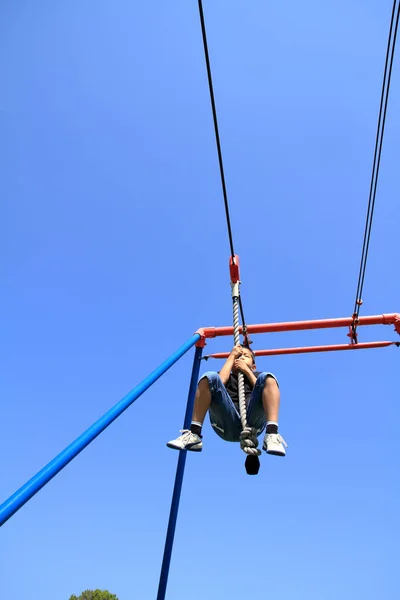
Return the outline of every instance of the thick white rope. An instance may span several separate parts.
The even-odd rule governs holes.
[[[249,455],[261,455],[261,450],[258,449],[258,442],[256,428],[248,427],[247,422],[247,415],[243,373],[239,372],[238,375],[238,386],[239,406],[242,429],[240,436],[240,445],[242,450]],[[238,295],[233,295],[233,316],[234,342],[235,346],[240,343],[239,322],[239,299]]]

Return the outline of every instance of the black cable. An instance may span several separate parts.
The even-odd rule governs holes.
[[[368,206],[362,251],[355,303],[353,314],[355,321],[353,325],[353,335],[356,342],[356,333],[357,321],[362,301],[362,294],[365,276],[372,225],[376,196],[381,156],[390,88],[391,79],[400,12],[400,3],[394,0],[387,47],[379,113],[371,178]],[[395,23],[393,37],[392,35],[394,22]],[[397,18],[396,15],[396,7],[397,9]]]
[[[218,124],[212,77],[211,70],[206,32],[202,0],[198,0],[198,5],[201,25],[203,42],[207,73],[212,111],[217,149],[224,202],[228,232],[230,247],[232,258],[235,256],[230,218],[228,201],[226,185],[224,171],[221,147]]]
[[[368,232],[368,236],[366,244],[367,252],[369,244],[371,231],[372,221],[374,210],[378,179],[384,134],[386,119],[386,114],[387,110],[393,64],[395,49],[400,13],[400,3],[398,9],[395,28],[394,32],[392,50],[390,58],[389,73],[388,77],[387,90],[384,106],[381,135],[379,145],[378,157],[376,169],[376,174],[373,192],[373,198],[370,221],[371,225]],[[360,290],[360,299],[362,296],[362,290],[364,282],[366,265],[366,258],[365,261],[362,276]],[[394,2],[389,38],[390,39],[393,24],[395,7],[396,7],[396,0]],[[385,74],[386,76],[387,62],[386,60],[385,69]],[[389,43],[388,45],[388,52],[389,50]],[[374,161],[375,163],[375,156]]]
[[[228,200],[226,185],[219,132],[219,131],[214,92],[209,55],[206,31],[202,0],[198,0],[198,4],[204,50],[209,88],[210,97],[213,117],[215,135],[218,155],[220,173],[224,202],[230,248],[233,263],[235,255]],[[241,299],[239,296],[239,304],[243,328],[246,332],[246,327]]]

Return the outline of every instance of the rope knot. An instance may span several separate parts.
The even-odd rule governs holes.
[[[252,427],[247,426],[243,430],[240,435],[240,444],[241,448],[246,454],[258,456],[261,455],[261,450],[258,449],[258,441],[256,429]]]

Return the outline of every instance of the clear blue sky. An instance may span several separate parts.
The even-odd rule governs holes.
[[[2,502],[125,394],[201,326],[231,324],[229,253],[196,2],[55,2],[3,2],[0,9],[1,137],[1,350],[0,489]],[[243,302],[248,323],[349,316],[353,307],[364,226],[391,0],[340,0],[293,2],[216,2],[204,1],[236,251],[241,256]],[[249,478],[243,470],[244,455],[235,445],[224,443],[205,424],[203,453],[188,458],[168,590],[169,600],[226,599],[278,597],[288,600],[368,600],[393,597],[397,592],[399,511],[398,380],[398,349],[263,359],[257,367],[274,371],[282,387],[281,431],[289,444],[287,459],[263,456],[259,477]],[[108,588],[122,600],[155,599],[177,456],[164,445],[182,426],[192,357],[190,353],[2,528],[0,595],[8,600],[65,600],[87,588]],[[364,295],[363,315],[400,311],[398,220],[400,132],[400,64],[396,58]],[[346,330],[259,336],[254,348],[346,342]],[[360,341],[397,338],[391,327],[360,329]],[[213,340],[206,350],[229,350],[233,340]]]

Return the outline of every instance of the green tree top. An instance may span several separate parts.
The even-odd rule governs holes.
[[[110,593],[109,591],[96,589],[97,590],[87,590],[83,591],[79,597],[72,595],[69,600],[119,600],[116,595]]]

